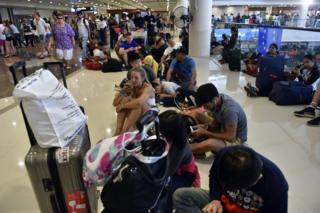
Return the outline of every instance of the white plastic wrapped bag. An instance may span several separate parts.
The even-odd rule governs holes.
[[[61,84],[49,70],[40,69],[33,74],[21,80],[16,86],[12,95],[20,102],[21,100],[25,114],[39,146],[44,148],[55,147],[63,147],[68,145],[68,144],[77,134],[86,123],[86,118],[69,91]]]

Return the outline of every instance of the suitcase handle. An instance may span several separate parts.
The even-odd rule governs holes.
[[[64,83],[65,88],[67,88],[66,73],[65,71],[63,62],[59,61],[54,61],[56,62],[45,62],[44,61],[43,66],[45,69],[49,69],[50,66],[53,66],[58,65],[59,66],[62,77],[63,85]]]

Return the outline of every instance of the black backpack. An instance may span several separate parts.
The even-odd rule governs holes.
[[[167,203],[168,199],[171,199],[171,194],[168,193],[171,181],[171,177],[175,172],[182,159],[176,158],[175,162],[169,162],[173,155],[180,156],[181,152],[178,150],[171,150],[172,146],[168,155],[153,163],[144,163],[136,158],[135,156],[131,155],[126,158],[117,171],[105,185],[101,194],[101,199],[105,209],[102,213],[123,213],[127,212],[134,213],[144,213],[148,212],[157,213],[163,213],[167,211]],[[158,125],[156,121],[155,129],[157,141],[151,140],[144,141],[144,145],[141,147],[142,149],[143,156],[159,156],[164,150],[164,146],[158,146],[161,144]],[[143,116],[142,121],[137,123],[138,130],[142,129],[142,124],[150,123],[150,117]],[[152,111],[149,111],[153,117]]]

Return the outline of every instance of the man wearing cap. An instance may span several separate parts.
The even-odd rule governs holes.
[[[182,88],[190,90],[195,90],[197,74],[196,67],[196,63],[193,58],[192,58],[186,54],[186,50],[182,47],[174,51],[175,57],[172,61],[169,69],[167,73],[166,80],[174,82],[181,86]]]
[[[122,42],[120,46],[119,53],[122,58],[127,66],[128,66],[128,54],[133,51],[136,51],[141,48],[139,44],[134,40],[131,33],[129,32],[124,36],[126,37],[126,41]]]

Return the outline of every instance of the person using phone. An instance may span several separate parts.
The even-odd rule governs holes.
[[[198,188],[180,188],[175,191],[173,197],[173,205],[175,213],[221,213],[225,212],[250,213],[258,212],[265,213],[287,213],[288,195],[288,184],[282,172],[273,162],[246,146],[232,146],[224,149],[218,152],[210,170],[209,179],[209,190]]]

